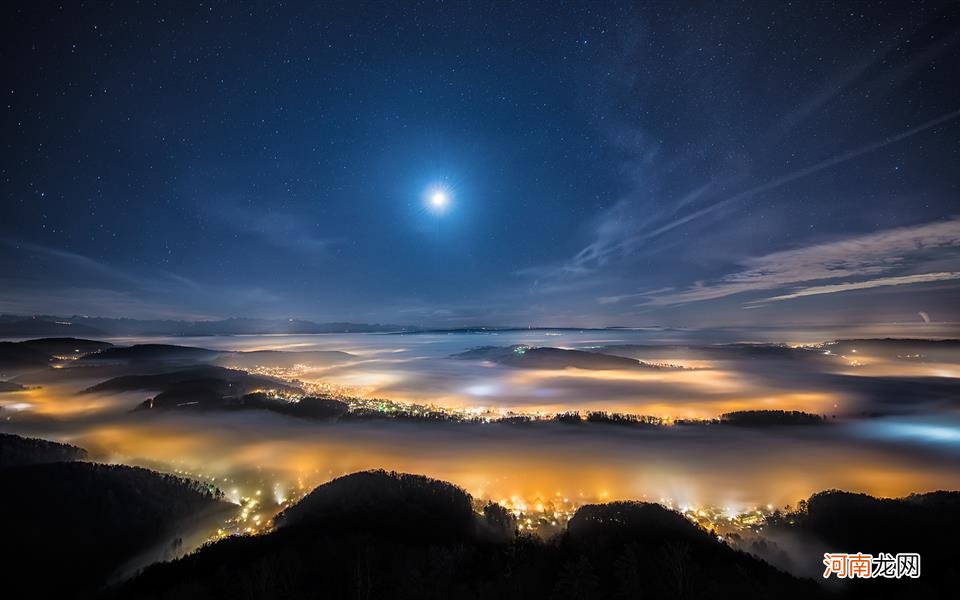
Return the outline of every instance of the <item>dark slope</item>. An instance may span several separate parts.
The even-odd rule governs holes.
[[[919,553],[921,557],[921,577],[917,579],[885,579],[848,581],[846,587],[847,594],[865,598],[952,598],[960,572],[960,492],[937,492],[914,495],[898,499],[877,498],[862,494],[838,491],[827,491],[813,495],[794,512],[782,515],[770,523],[771,533],[791,533],[818,540],[830,551],[851,553],[862,552],[877,555],[881,553]],[[798,557],[802,563],[820,565],[823,556],[812,551]]]
[[[290,368],[299,364],[313,366],[322,366],[343,363],[356,357],[346,352],[336,351],[283,351],[263,350],[261,351],[239,352],[228,353],[216,358],[216,364],[227,366],[245,368],[259,367]]]
[[[0,514],[17,517],[4,519],[4,546],[9,549],[4,560],[4,596],[10,598],[81,597],[104,586],[111,575],[133,557],[178,534],[183,526],[202,514],[224,509],[228,506],[217,499],[219,493],[195,482],[138,468],[78,462],[11,467],[0,471]]]
[[[187,381],[204,379],[221,380],[225,382],[236,383],[238,387],[243,389],[261,386],[273,386],[284,385],[291,390],[295,388],[271,378],[249,374],[244,371],[214,366],[202,365],[193,367],[171,371],[141,375],[125,375],[112,378],[87,388],[84,392],[117,392],[139,390],[165,391],[176,385]]]
[[[569,532],[550,543],[523,536],[488,535],[492,531],[509,531],[515,524],[501,508],[489,506],[484,517],[471,512],[469,495],[454,486],[417,476],[373,472],[353,474],[320,487],[280,517],[276,531],[259,537],[227,539],[177,561],[148,568],[141,576],[112,591],[111,598],[328,598],[508,599],[732,597],[745,598],[817,598],[821,592],[811,583],[794,579],[743,553],[736,552],[676,514],[656,506],[630,503],[585,507],[575,516]]]
[[[55,338],[42,338],[23,341],[19,345],[53,356],[74,357],[78,358],[83,355],[93,352],[100,351],[113,346],[112,343],[87,339],[67,337],[59,337]]]
[[[476,527],[470,496],[454,485],[417,475],[374,472],[358,473],[336,479],[315,489],[297,504],[278,515],[275,520],[278,527],[307,526],[321,528],[327,532],[368,533],[394,536],[404,539],[462,540],[472,538]]]
[[[27,438],[15,435],[0,433],[0,468],[43,463],[77,461],[87,457],[86,450],[71,445],[33,438]]]
[[[272,400],[265,395],[257,393],[261,390],[272,390],[279,393],[299,393],[300,388],[269,377],[249,374],[243,371],[208,365],[204,365],[180,370],[143,375],[127,375],[116,377],[87,388],[83,393],[121,392],[139,390],[159,391],[158,395],[140,405],[142,409],[172,409],[188,407],[207,408],[269,408],[275,404],[279,406],[289,404],[280,400]]]
[[[656,369],[662,367],[641,362],[631,358],[578,350],[571,350],[548,347],[537,347],[515,346],[505,347],[485,346],[454,355],[453,358],[468,360],[486,360],[516,368],[555,369],[573,368],[603,370],[628,369]]]
[[[208,361],[213,359],[221,353],[216,351],[196,347],[161,344],[139,344],[127,347],[119,347],[115,346],[84,356],[80,360],[84,362],[105,361],[121,361],[138,362],[161,361],[169,362],[176,361]]]
[[[47,366],[58,357],[67,356],[77,358],[86,354],[112,347],[109,343],[77,338],[42,338],[17,342],[0,342],[0,369],[7,369],[17,371],[42,368]]]
[[[13,370],[36,369],[45,367],[49,365],[51,360],[50,354],[30,348],[19,343],[11,342],[0,342],[0,370]]]
[[[818,591],[812,583],[800,582],[745,553],[734,550],[679,514],[656,504],[637,502],[616,502],[608,504],[582,506],[570,521],[559,545],[561,569],[554,597],[571,598],[642,598],[805,597],[815,597]]]

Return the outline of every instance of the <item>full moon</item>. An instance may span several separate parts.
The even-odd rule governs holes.
[[[445,193],[441,191],[436,191],[431,197],[431,202],[433,206],[437,208],[441,208],[445,206],[447,202],[447,197]]]
[[[436,190],[429,195],[429,202],[430,206],[434,211],[439,212],[443,211],[447,206],[449,202],[449,198],[446,192],[442,190]]]

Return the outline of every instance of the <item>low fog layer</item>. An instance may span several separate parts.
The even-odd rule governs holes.
[[[255,488],[297,490],[361,469],[384,468],[421,473],[457,483],[480,497],[668,498],[678,503],[711,504],[739,509],[754,505],[791,503],[821,489],[839,488],[886,496],[960,486],[957,398],[960,369],[956,344],[945,342],[847,342],[809,347],[731,344],[695,345],[651,339],[648,332],[502,332],[495,334],[460,334],[208,337],[189,339],[110,340],[116,345],[78,359],[4,367],[5,378],[28,389],[0,394],[3,430],[77,443],[101,460],[147,465],[218,480],[242,494]],[[224,393],[270,387],[275,391],[424,404],[465,414],[544,416],[567,412],[608,411],[652,416],[671,422],[714,418],[736,410],[802,411],[825,417],[822,427],[738,427],[696,424],[655,427],[540,421],[524,424],[302,419],[268,410],[190,410],[192,402],[162,404],[172,410],[142,410],[146,400],[166,398],[160,380],[196,368],[208,379],[227,369],[244,370]],[[134,342],[177,344],[205,350],[124,348]],[[522,356],[528,348],[537,361],[529,366]],[[562,357],[556,365],[542,358]]]

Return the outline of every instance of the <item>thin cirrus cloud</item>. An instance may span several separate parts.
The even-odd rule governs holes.
[[[778,290],[787,292],[750,303],[790,300],[801,297],[889,286],[905,285],[959,279],[960,275],[957,271],[894,274],[895,271],[917,270],[934,261],[942,265],[944,260],[960,262],[957,250],[960,246],[960,217],[947,220],[886,230],[836,241],[768,254],[745,261],[742,270],[730,274],[712,283],[699,283],[681,291],[644,296],[644,305],[671,306],[718,299],[745,293]],[[809,284],[839,279],[861,281]]]
[[[666,222],[649,226],[642,225],[633,212],[629,201],[622,200],[605,211],[594,223],[594,239],[570,259],[558,265],[529,269],[523,271],[542,277],[584,276],[595,272],[617,256],[628,256],[641,247],[651,248],[651,242],[667,233],[710,215],[714,215],[739,202],[765,193],[876,151],[960,118],[960,108],[941,115],[902,132],[845,152],[808,166],[773,178],[761,184],[709,204],[682,216],[677,216],[677,208],[687,205],[707,194],[713,186],[708,184],[694,189],[678,202]]]
[[[136,318],[211,318],[217,316],[209,307],[237,306],[242,308],[275,306],[283,299],[276,294],[252,284],[217,284],[197,281],[166,270],[124,267],[68,250],[23,241],[0,238],[0,273],[11,273],[0,277],[0,313],[21,313],[120,315]]]
[[[300,215],[276,211],[256,211],[234,206],[221,206],[217,211],[209,210],[209,216],[237,234],[256,239],[268,245],[293,251],[326,251],[340,240],[319,235],[317,223]]]
[[[882,287],[942,281],[960,279],[960,272],[940,272],[938,273],[928,273],[894,277],[888,277],[852,283],[842,283],[808,287],[786,294],[767,298],[759,302],[769,302],[786,300],[809,296]]]
[[[900,133],[848,151],[811,165],[783,175],[752,188],[738,193],[664,224],[650,231],[639,234],[629,240],[631,244],[636,245],[643,241],[658,237],[672,230],[733,205],[738,202],[781,187],[785,185],[889,146],[954,120],[960,117],[960,110],[953,110]]]

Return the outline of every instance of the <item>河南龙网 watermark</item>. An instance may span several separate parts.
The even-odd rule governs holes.
[[[823,578],[828,578],[832,575],[842,578],[850,579],[855,578],[920,578],[920,555],[916,553],[899,553],[895,555],[888,553],[881,553],[876,555],[859,553],[824,553],[823,563],[826,568],[823,574]]]

